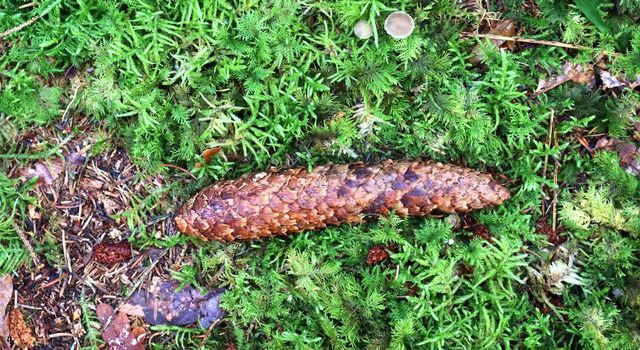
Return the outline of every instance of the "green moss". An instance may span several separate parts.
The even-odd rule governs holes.
[[[140,248],[184,245],[194,241],[180,236],[159,240],[145,227],[150,209],[169,190],[184,198],[213,180],[276,166],[393,158],[422,158],[461,163],[504,175],[510,182],[512,199],[500,208],[473,214],[473,219],[488,227],[494,236],[492,243],[473,238],[472,232],[456,232],[441,219],[402,220],[394,217],[376,224],[336,228],[266,242],[229,245],[195,243],[189,246],[192,260],[188,268],[173,273],[179,280],[206,288],[230,287],[223,301],[229,316],[205,345],[222,349],[228,341],[238,342],[239,348],[637,348],[637,269],[639,181],[619,166],[619,156],[609,151],[590,156],[574,136],[604,134],[632,141],[640,98],[629,90],[615,94],[568,83],[536,98],[528,97],[540,80],[556,73],[564,62],[592,63],[605,52],[611,72],[637,75],[640,44],[637,1],[620,1],[620,14],[607,3],[537,0],[538,14],[523,10],[523,0],[493,2],[490,11],[517,22],[523,36],[593,47],[580,52],[542,45],[517,46],[517,50],[496,50],[490,43],[481,43],[482,62],[475,67],[468,63],[477,40],[461,38],[460,33],[477,29],[481,17],[447,0],[425,2],[349,0],[323,2],[191,0],[171,1],[42,1],[35,7],[20,8],[16,1],[0,0],[0,32],[40,15],[39,21],[6,38],[0,50],[0,145],[7,153],[17,133],[35,125],[54,125],[70,100],[73,90],[54,81],[74,66],[82,84],[71,110],[104,123],[115,139],[102,139],[96,151],[124,143],[135,161],[151,171],[166,162],[192,169],[199,179],[188,185],[168,182],[166,188],[145,198],[132,198],[132,207],[122,215],[133,235],[132,242]],[[551,261],[544,237],[536,233],[536,222],[542,215],[541,202],[551,189],[559,190],[558,214],[585,285],[563,288],[557,315],[538,305],[541,287],[528,278],[530,269]],[[25,216],[26,188],[0,174],[0,272],[12,271],[28,259],[12,225]],[[393,40],[381,29],[385,15],[400,8],[416,18],[416,31],[405,41]],[[166,337],[155,348],[199,347],[202,331],[190,328],[154,327]],[[394,244],[398,248],[384,265],[368,266],[364,261],[372,244]],[[365,19],[374,24],[375,37],[361,41],[351,33],[356,22]],[[222,147],[222,154],[201,168],[194,168],[205,148]],[[548,144],[549,121],[555,120],[554,142]],[[94,346],[98,335],[90,333],[85,343]]]

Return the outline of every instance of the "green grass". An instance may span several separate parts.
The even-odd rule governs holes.
[[[620,1],[620,15],[612,2],[536,0],[539,16],[522,10],[523,1],[507,0],[491,9],[522,27],[522,36],[593,47],[581,52],[546,46],[521,46],[517,51],[499,51],[489,44],[481,45],[482,63],[475,67],[467,62],[477,41],[459,38],[461,32],[477,29],[479,15],[463,11],[453,0],[419,2],[362,0],[320,1],[225,1],[221,0],[139,1],[46,0],[21,10],[17,1],[0,0],[0,32],[40,15],[35,23],[6,38],[0,53],[0,147],[8,154],[16,134],[35,125],[52,125],[59,121],[74,89],[51,83],[73,65],[82,81],[71,115],[82,113],[104,123],[116,139],[103,141],[101,148],[124,143],[136,162],[153,172],[166,162],[193,170],[199,179],[187,188],[169,182],[165,190],[183,200],[210,181],[272,166],[301,165],[393,158],[426,158],[446,162],[464,162],[472,167],[500,173],[513,180],[511,200],[501,207],[472,215],[494,233],[494,243],[473,238],[469,232],[455,232],[441,219],[405,220],[394,218],[375,224],[338,228],[260,243],[233,245],[195,243],[191,265],[174,275],[182,281],[208,288],[231,287],[223,300],[229,316],[206,344],[219,349],[232,340],[241,348],[528,348],[568,348],[631,349],[639,347],[640,272],[636,258],[639,246],[639,180],[620,169],[616,153],[601,153],[593,158],[576,140],[576,134],[605,134],[631,141],[640,101],[637,93],[593,91],[569,82],[533,100],[527,97],[537,83],[559,69],[563,62],[592,63],[603,53],[619,53],[604,60],[613,73],[640,74],[640,1]],[[529,270],[552,260],[545,238],[534,231],[544,193],[561,185],[558,214],[569,240],[566,245],[585,284],[563,288],[558,312],[541,312],[539,286],[531,280]],[[0,272],[12,271],[29,259],[12,227],[24,220],[28,188],[0,174]],[[187,238],[156,239],[144,226],[151,207],[165,192],[134,200],[137,204],[124,214],[138,247],[183,245]],[[417,30],[407,40],[395,41],[381,27],[387,14],[400,8],[414,15]],[[154,345],[157,349],[199,347],[201,331],[188,328],[158,328],[169,342]],[[388,265],[366,266],[366,251],[375,243],[394,243],[399,247]],[[364,19],[376,24],[376,36],[364,41],[351,34],[356,21]],[[203,149],[222,146],[222,153],[202,168],[194,169]],[[552,113],[556,123],[557,143],[546,143]],[[91,333],[84,345],[92,346],[98,335]],[[558,184],[553,182],[554,163],[558,162]],[[411,286],[417,286],[416,295],[407,295]]]

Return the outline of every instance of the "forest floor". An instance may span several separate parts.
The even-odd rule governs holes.
[[[640,349],[640,266],[637,261],[640,235],[640,2],[579,0],[430,1],[424,2],[362,0],[316,1],[226,1],[218,0],[144,1],[0,0],[0,348],[67,349],[382,349],[507,349]],[[229,244],[204,242],[179,234],[173,226],[173,214],[193,193],[217,180],[273,167],[312,166],[333,162],[379,161],[387,159],[427,159],[460,165],[490,173],[509,188],[512,198],[498,207],[467,214],[420,218],[391,217],[360,225],[349,225],[265,240]],[[384,32],[385,17],[401,9],[416,21],[412,35],[399,41]],[[371,38],[359,39],[352,30],[363,19],[373,30]]]

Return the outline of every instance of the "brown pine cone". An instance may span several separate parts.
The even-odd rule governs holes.
[[[362,223],[367,216],[387,215],[392,211],[401,216],[425,216],[437,211],[450,213],[470,211],[500,204],[510,196],[508,190],[493,180],[491,176],[464,167],[431,162],[387,161],[380,164],[333,164],[316,167],[310,172],[303,168],[284,169],[245,175],[235,180],[224,180],[204,189],[188,201],[174,219],[179,231],[206,240],[212,239],[224,241],[255,239],[289,234],[306,230],[319,229],[344,223]]]

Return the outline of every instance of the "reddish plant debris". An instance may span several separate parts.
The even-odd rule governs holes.
[[[131,258],[132,254],[131,247],[128,242],[114,243],[109,243],[103,242],[98,244],[94,247],[93,254],[93,258],[97,261],[109,267],[119,263],[127,261]]]
[[[525,0],[525,1],[522,5],[522,9],[530,13],[535,17],[537,17],[539,14],[539,10],[534,0]]]
[[[407,296],[416,296],[418,292],[419,289],[417,285],[411,282],[406,282],[405,284],[405,288],[407,288]]]
[[[562,296],[557,295],[553,294],[549,294],[548,296],[550,304],[557,308],[561,308],[564,307],[564,304]],[[537,308],[541,310],[541,312],[545,315],[549,314],[552,310],[550,306],[545,303],[541,302],[536,299],[533,300],[533,305]]]
[[[0,338],[6,341],[9,334],[8,330],[6,326],[5,319],[6,308],[11,300],[13,293],[13,286],[12,279],[11,275],[7,274],[8,275],[0,276]]]
[[[389,255],[387,251],[385,246],[381,245],[376,245],[369,249],[367,256],[367,264],[371,266],[376,265],[388,259]]]
[[[27,324],[22,313],[19,309],[13,309],[7,317],[7,322],[10,335],[17,347],[22,348],[30,348],[34,346],[36,342],[36,340],[32,333],[31,328]]]
[[[147,291],[142,290],[133,294],[128,302],[121,307],[122,311],[130,315],[140,316],[148,323],[154,325],[186,325],[198,322],[202,328],[207,329],[216,322],[222,319],[224,312],[220,307],[220,299],[225,289],[217,289],[205,294],[201,293],[189,285],[181,290],[178,281],[162,281],[154,278],[151,288]]]
[[[618,141],[612,138],[607,137],[603,137],[599,139],[598,139],[595,146],[595,150],[613,151],[617,145]]]
[[[472,279],[474,270],[473,266],[465,263],[460,263],[457,267],[456,271],[454,273],[458,276],[459,276],[463,277],[467,279]]]
[[[102,303],[97,305],[96,310],[96,314],[98,319],[103,326],[101,334],[102,338],[108,345],[111,350],[144,350],[143,342],[147,332],[141,327],[135,327],[132,329],[127,315],[123,312],[114,313],[114,308],[107,304]]]
[[[482,224],[476,224],[472,225],[467,228],[474,234],[474,236],[481,238],[490,243],[493,243],[493,240],[492,235],[488,227]]]
[[[557,245],[561,244],[567,241],[567,237],[561,236],[563,229],[560,227],[558,227],[554,230],[552,225],[548,224],[545,218],[540,218],[536,224],[536,232],[544,235],[548,237],[548,241],[552,244]]]
[[[640,175],[640,164],[639,160],[640,158],[640,154],[636,145],[628,142],[624,142],[619,145],[617,149],[620,157],[620,166],[624,168],[627,172],[635,176]]]
[[[228,343],[226,348],[224,349],[229,350],[237,350],[237,345],[233,342],[229,342],[231,343]]]
[[[221,147],[216,147],[214,148],[206,149],[202,154],[203,160],[204,160],[204,164],[209,164],[214,156],[216,155],[221,151]],[[198,161],[195,165],[196,168],[202,167],[203,163],[199,162]]]

